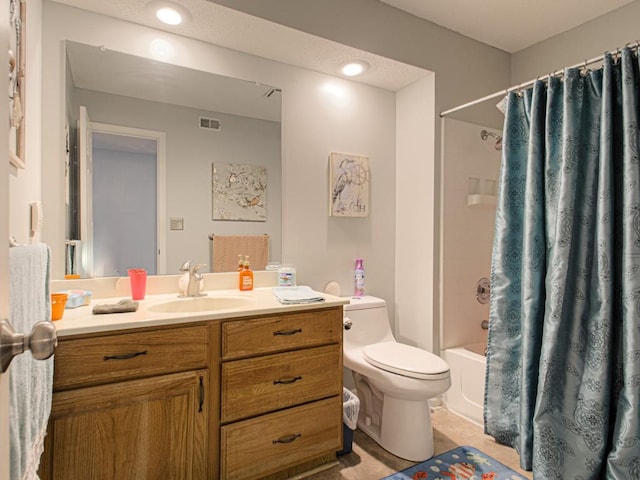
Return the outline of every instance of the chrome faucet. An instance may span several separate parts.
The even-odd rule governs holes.
[[[199,269],[206,264],[199,264],[191,265],[191,259],[182,265],[180,269],[181,274],[188,273],[188,283],[185,292],[184,297],[196,297],[205,296],[207,295],[201,292],[201,287],[203,276]]]

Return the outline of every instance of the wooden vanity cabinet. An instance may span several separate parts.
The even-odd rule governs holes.
[[[217,415],[211,413],[212,406],[218,406],[217,389],[211,390],[212,383],[217,384],[216,349],[210,346],[219,344],[218,325],[201,325],[66,338],[61,338],[55,353],[53,399],[48,432],[40,468],[40,478],[45,479],[193,479],[216,478],[207,472],[217,471],[218,446],[215,435],[211,444],[209,440],[212,419],[217,433]]]
[[[286,478],[297,472],[336,458],[334,454],[342,448],[342,307],[323,309],[247,319],[240,322],[223,322],[221,331],[222,349],[221,384],[221,479],[236,480],[266,478]]]
[[[335,453],[342,448],[342,306],[279,314],[91,334],[60,338],[55,354],[52,410],[39,474],[42,480],[93,480],[218,479],[227,480],[284,478],[335,459]]]

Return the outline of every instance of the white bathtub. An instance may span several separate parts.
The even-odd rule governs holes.
[[[484,389],[486,360],[485,353],[486,343],[482,342],[445,350],[444,357],[450,367],[452,387],[444,394],[444,401],[447,409],[461,416],[478,425],[483,426]]]

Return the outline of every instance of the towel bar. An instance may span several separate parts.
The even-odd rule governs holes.
[[[57,338],[56,329],[52,322],[48,321],[41,321],[35,324],[32,329],[30,334],[16,333],[11,324],[8,320],[4,319],[0,321],[0,373],[4,373],[8,368],[12,360],[15,356],[23,353],[27,350],[31,350],[33,357],[38,360],[45,360],[52,356],[57,345]]]

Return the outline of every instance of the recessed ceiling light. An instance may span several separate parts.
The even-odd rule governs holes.
[[[164,23],[170,25],[177,25],[181,24],[183,20],[182,15],[178,11],[171,7],[162,7],[157,10],[156,13],[157,18]]]
[[[187,9],[181,5],[167,0],[151,0],[145,7],[160,21],[168,25],[175,26],[186,22],[190,19],[190,15]]]
[[[356,76],[361,74],[366,71],[369,65],[363,61],[356,61],[352,62],[343,65],[342,70],[341,70],[344,75],[349,76]]]

